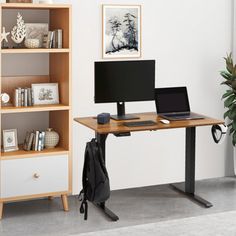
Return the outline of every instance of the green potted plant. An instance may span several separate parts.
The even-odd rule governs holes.
[[[232,53],[231,53],[224,58],[226,63],[226,70],[220,72],[221,75],[224,79],[224,81],[220,84],[228,86],[225,92],[222,97],[223,100],[224,98],[224,106],[227,110],[224,114],[224,119],[229,118],[230,122],[227,127],[230,129],[230,135],[232,135],[232,142],[235,147],[236,141],[236,64],[234,64],[232,57]]]

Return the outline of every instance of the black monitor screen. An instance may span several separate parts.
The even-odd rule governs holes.
[[[154,100],[155,76],[155,60],[142,60],[140,61],[124,61],[102,62],[95,62],[95,103],[118,102],[143,101]]]

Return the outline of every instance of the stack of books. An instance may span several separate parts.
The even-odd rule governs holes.
[[[44,35],[43,42],[43,47],[46,48],[62,48],[63,43],[62,40],[63,42],[62,32],[63,34],[62,29],[57,29],[53,31],[49,31],[47,35]]]
[[[26,107],[31,106],[33,105],[33,101],[32,90],[31,88],[22,88],[18,87],[20,88],[15,89],[14,96],[15,94],[14,99],[14,103],[15,107]]]
[[[45,132],[43,131],[33,131],[31,132],[27,132],[26,135],[23,147],[24,150],[27,151],[33,150],[34,151],[42,151],[44,149],[45,145]]]

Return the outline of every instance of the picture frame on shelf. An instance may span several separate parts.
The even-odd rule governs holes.
[[[35,105],[46,105],[59,104],[59,96],[58,83],[42,83],[38,84],[32,84],[33,103]]]
[[[44,35],[48,35],[49,29],[49,27],[47,23],[26,23],[25,25],[26,29],[26,33],[25,40],[32,39],[38,39],[39,41],[39,48],[42,48],[43,46]]]
[[[7,130],[3,130],[3,151],[6,152],[16,151],[19,150],[18,146],[17,129],[11,129]]]
[[[102,50],[102,56],[104,59],[121,58],[141,58],[141,5],[102,5]]]

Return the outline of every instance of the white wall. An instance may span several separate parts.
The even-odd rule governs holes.
[[[232,4],[230,0],[225,1],[219,0],[142,0],[128,0],[129,4],[142,4],[143,8],[142,23],[143,59],[153,59],[157,60],[156,79],[157,87],[168,86],[187,86],[189,94],[192,110],[217,118],[221,119],[224,111],[221,99],[224,89],[220,84],[221,80],[218,72],[224,68],[223,56],[231,50]],[[110,135],[107,142],[107,165],[110,176],[112,189],[116,189],[181,181],[184,179],[184,169],[185,133],[183,129],[177,130],[133,133],[130,138],[116,138]],[[116,112],[116,104],[95,105],[93,101],[94,92],[93,73],[93,65],[95,60],[101,60],[101,37],[101,3],[122,4],[127,4],[127,0],[96,0],[72,0],[56,2],[71,2],[73,6],[73,117],[95,115],[101,112]],[[218,177],[231,174],[232,159],[231,146],[229,139],[222,145],[215,145],[211,137],[210,127],[197,128],[197,136],[196,155],[197,159],[196,168],[196,178],[200,179]],[[73,127],[74,179],[74,193],[78,192],[81,187],[81,173],[83,162],[83,155],[86,141],[93,137],[93,132],[82,126],[74,123]],[[155,111],[154,102],[147,102],[143,103],[128,103],[127,112]]]
[[[143,4],[143,29],[142,33],[143,45],[143,59],[157,59],[156,86],[177,86],[184,85],[188,87],[192,110],[218,118],[222,118],[223,111],[223,105],[220,99],[224,89],[220,84],[219,72],[224,66],[223,56],[231,50],[231,29],[232,25],[231,6],[231,1],[213,0],[204,1],[200,0],[162,0],[130,1],[128,3]],[[184,130],[178,130],[138,133],[134,134],[129,138],[117,138],[110,136],[107,143],[107,164],[111,179],[111,185],[113,189],[124,188],[147,185],[160,184],[171,182],[182,181],[184,177]],[[72,1],[73,7],[73,93],[73,100],[74,104],[73,113],[74,117],[93,115],[105,111],[112,113],[116,111],[115,104],[94,105],[93,98],[93,64],[95,60],[101,60],[101,3],[111,3],[128,4],[125,0],[113,1],[94,1],[90,0]],[[210,127],[197,128],[197,164],[196,175],[197,179],[209,178],[223,176],[230,173],[230,162],[228,152],[227,142],[221,146],[213,143],[210,132]],[[74,192],[81,188],[80,179],[85,143],[93,136],[93,132],[77,124],[74,124]],[[127,111],[134,112],[155,110],[153,101],[144,103],[128,103]]]

